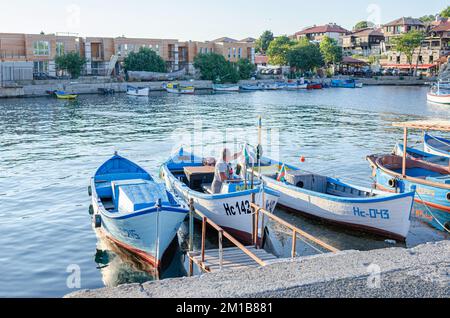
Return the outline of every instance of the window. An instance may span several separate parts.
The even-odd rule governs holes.
[[[35,61],[34,64],[34,73],[48,73],[48,69],[49,63],[48,61]]]
[[[33,45],[34,45],[34,55],[43,56],[49,56],[50,54],[50,43],[47,41],[35,41]]]
[[[200,48],[200,54],[203,54],[203,48]]]
[[[205,54],[208,54],[208,48],[205,48]]]
[[[65,54],[65,44],[62,42],[57,42],[56,45],[56,52],[57,56],[61,56]]]
[[[241,58],[242,56],[242,48],[239,48],[238,51],[238,57]]]
[[[228,58],[231,58],[232,52],[232,48],[229,48],[228,51]]]

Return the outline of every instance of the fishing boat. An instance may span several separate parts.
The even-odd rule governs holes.
[[[213,90],[219,92],[238,92],[240,89],[239,85],[227,84],[213,84]]]
[[[92,179],[89,191],[92,196],[92,204],[94,215],[95,227],[103,231],[106,236],[119,246],[134,253],[154,266],[159,267],[162,258],[166,250],[174,239],[178,230],[188,213],[187,207],[183,202],[179,203],[175,197],[167,191],[164,184],[155,182],[150,174],[136,164],[116,154],[112,158],[105,162],[96,172]]]
[[[328,222],[351,228],[358,229],[398,240],[405,240],[410,228],[410,219],[414,196],[414,191],[402,194],[390,194],[385,192],[349,184],[337,179],[305,171],[290,165],[278,162],[264,157],[262,161],[261,173],[263,181],[269,188],[280,193],[279,205],[289,210],[324,220]]]
[[[195,87],[193,86],[183,86],[178,83],[168,83],[170,84],[165,84],[164,87],[168,93],[181,94],[194,94],[195,92]]]
[[[450,91],[447,87],[448,83],[439,81],[431,87],[430,91],[427,94],[427,99],[429,102],[441,104],[450,104]]]
[[[323,89],[323,85],[320,83],[308,83],[307,85],[307,89],[312,90],[319,89]]]
[[[362,88],[363,86],[363,84],[361,83],[357,83],[355,79],[335,79],[331,80],[331,87],[338,88]]]
[[[54,93],[57,98],[60,99],[72,100],[77,98],[78,96],[77,94],[69,93],[62,91],[55,91]]]
[[[450,158],[450,140],[445,139],[440,137],[436,137],[428,133],[424,133],[424,148],[425,152],[433,155],[442,156],[448,158]]]
[[[264,90],[263,86],[258,83],[259,84],[249,84],[241,85],[240,89],[244,91],[259,91]]]
[[[407,150],[407,156],[409,159],[416,160],[420,160],[440,165],[447,167],[450,165],[450,158],[431,154],[417,149],[408,147]],[[400,143],[398,143],[395,148],[393,152],[393,154],[398,156],[403,157],[404,146]]]
[[[263,83],[265,84],[261,84],[261,86],[263,89],[264,90],[278,90],[279,88],[277,84],[276,83],[272,84],[268,83]]]
[[[144,97],[149,96],[150,90],[150,88],[148,87],[140,87],[130,86],[131,85],[127,86],[127,95],[131,96],[135,96]]]
[[[374,155],[366,157],[372,168],[376,186],[379,190],[395,193],[416,192],[414,211],[415,216],[442,231],[450,231],[450,168],[436,163],[413,159],[409,157],[407,152],[403,151],[403,156],[391,155]],[[408,149],[408,131],[409,129],[450,131],[450,122],[428,121],[414,121],[416,122],[394,123],[394,127],[404,128],[404,138],[403,149]]]
[[[188,202],[192,199],[194,200],[195,209],[203,214],[221,227],[226,231],[243,242],[248,243],[252,242],[253,224],[252,210],[250,205],[254,195],[256,203],[268,211],[273,212],[278,201],[279,194],[269,189],[265,189],[262,183],[258,180],[254,180],[253,184],[248,180],[238,180],[231,182],[225,182],[219,194],[213,194],[211,190],[211,185],[213,181],[215,168],[214,165],[208,164],[209,160],[197,156],[180,148],[161,168],[161,177],[165,182],[168,190]]]

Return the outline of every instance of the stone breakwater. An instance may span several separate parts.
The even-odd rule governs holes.
[[[292,298],[325,297],[358,298],[389,298],[393,297],[408,298],[431,297],[450,298],[450,240],[437,243],[430,243],[410,249],[393,248],[363,252],[355,251],[348,251],[335,254],[327,254],[291,260],[282,260],[262,268],[239,271],[228,271],[188,278],[171,279],[140,284],[123,285],[116,288],[106,288],[95,290],[85,290],[66,295],[67,298],[239,298],[269,298],[273,297]]]

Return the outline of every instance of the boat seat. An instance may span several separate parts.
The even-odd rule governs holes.
[[[119,181],[132,179],[136,180],[137,179],[149,180],[149,176],[144,173],[122,173],[118,174],[112,174],[97,176],[96,178],[95,185],[97,194],[101,199],[108,198],[113,198],[113,191],[111,185],[111,181]]]

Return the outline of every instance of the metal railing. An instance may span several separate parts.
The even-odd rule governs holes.
[[[261,266],[266,266],[266,263],[237,240],[232,236],[215,223],[208,218],[202,213],[195,210],[193,198],[190,201],[190,213],[189,236],[189,250],[192,254],[193,250],[193,244],[194,222],[194,216],[197,215],[202,219],[202,234],[201,249],[200,253],[201,257],[200,261],[196,264],[205,272],[210,272],[210,268],[206,265],[205,261],[206,251],[206,231],[208,225],[214,229],[218,232],[219,258],[220,269],[224,268],[223,267],[224,257],[223,238],[227,239],[235,246]],[[189,257],[189,276],[192,276],[194,271],[193,267],[194,263],[193,257]]]
[[[261,248],[261,243],[264,242],[264,237],[265,233],[264,229],[265,217],[267,217],[272,220],[288,228],[292,231],[292,242],[291,257],[293,258],[297,257],[296,250],[298,237],[302,237],[333,253],[339,252],[339,250],[322,241],[292,225],[272,213],[265,210],[252,202],[251,207],[254,212],[254,224],[256,224],[253,235],[253,242],[257,248]],[[258,238],[259,228],[261,228],[261,239]],[[260,213],[262,216],[261,222],[259,222],[260,218]],[[261,226],[258,224],[261,223]]]

